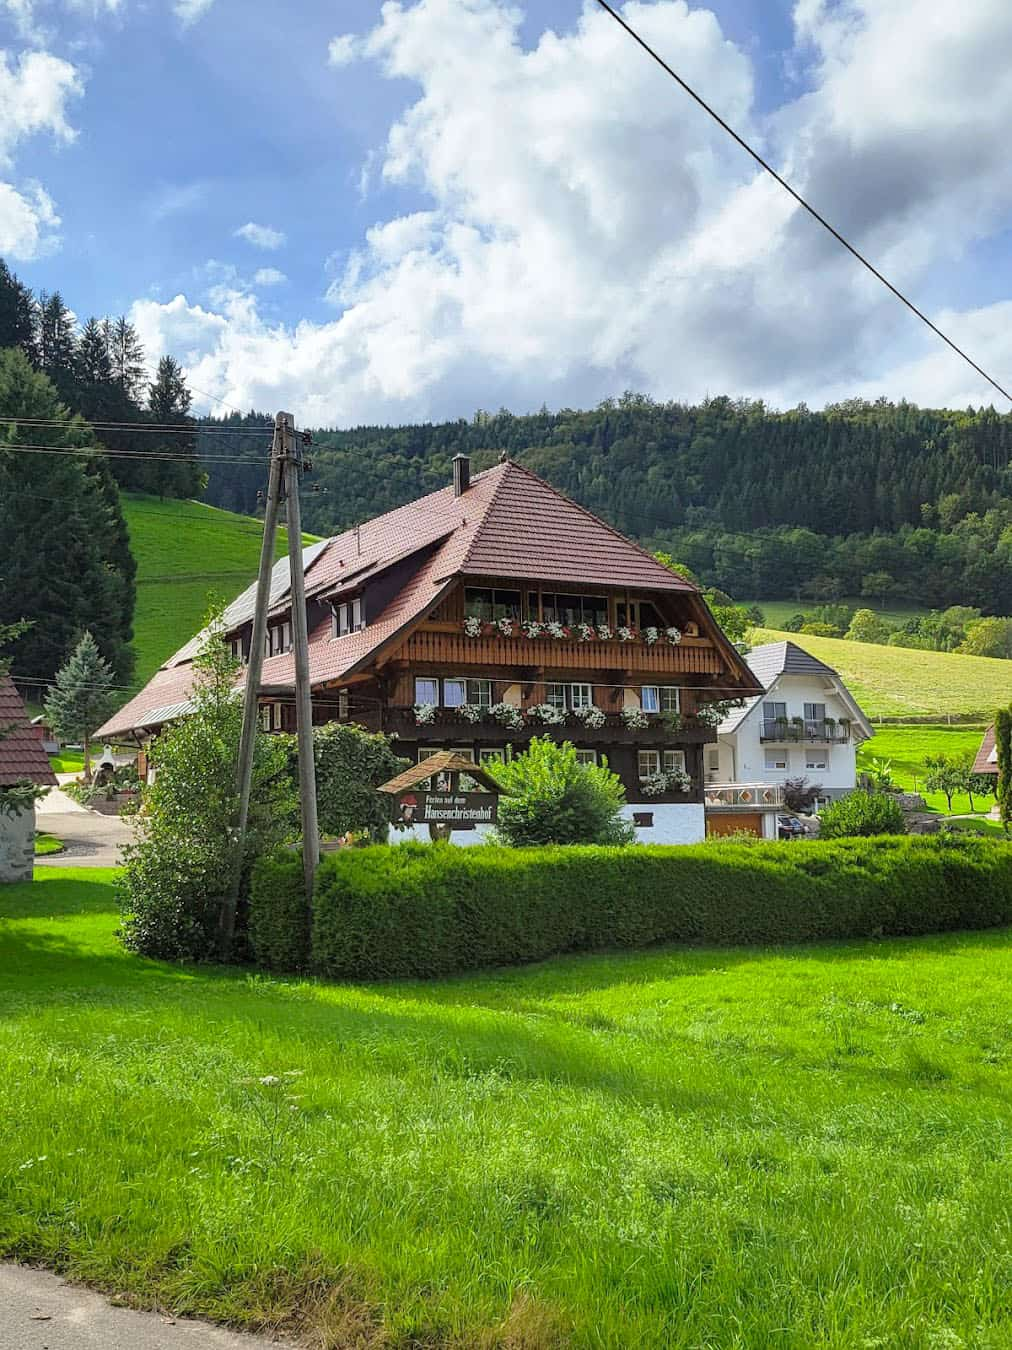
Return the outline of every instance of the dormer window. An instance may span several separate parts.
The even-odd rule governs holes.
[[[338,637],[360,630],[365,627],[365,621],[361,596],[351,600],[334,605],[333,635]]]
[[[269,627],[266,638],[266,655],[270,657],[277,656],[292,649],[292,627],[290,619]]]

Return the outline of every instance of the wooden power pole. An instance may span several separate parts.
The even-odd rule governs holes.
[[[295,674],[298,757],[304,871],[307,901],[311,909],[315,876],[319,860],[319,844],[308,644],[308,634],[303,562],[300,493],[300,480],[303,469],[301,441],[295,436],[291,414],[280,413],[277,418],[281,439],[287,509],[287,523],[291,581],[292,627]]]
[[[270,463],[263,536],[253,619],[253,625],[244,692],[242,725],[237,766],[238,805],[235,826],[237,854],[233,876],[229,891],[223,902],[219,925],[219,949],[222,960],[229,960],[233,943],[241,875],[244,861],[256,733],[259,715],[259,697],[267,631],[267,625],[282,482],[284,441],[282,429],[290,415],[281,413],[276,416]]]

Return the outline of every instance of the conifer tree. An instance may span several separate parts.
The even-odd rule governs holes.
[[[74,316],[67,308],[59,292],[50,294],[41,291],[38,302],[38,324],[36,341],[38,366],[51,380],[62,397],[71,399],[75,388],[75,363],[77,340]]]
[[[90,632],[84,632],[69,659],[57,674],[55,684],[49,688],[44,706],[47,720],[61,739],[82,744],[84,755],[84,777],[86,782],[91,782],[91,734],[109,716],[115,704],[112,671],[102,657]]]
[[[166,434],[164,448],[177,458],[175,462],[152,463],[152,486],[159,496],[194,496],[200,491],[200,471],[196,456],[196,433],[192,435]],[[189,412],[192,399],[179,363],[172,356],[163,356],[159,361],[155,379],[149,386],[148,408],[150,419],[154,424],[170,426],[174,424],[190,423]]]
[[[34,360],[35,348],[36,307],[31,291],[11,272],[4,261],[0,258],[0,347],[17,347]]]
[[[117,319],[106,322],[107,341],[111,358],[112,378],[125,401],[136,406],[140,405],[145,369],[143,346],[133,325],[129,323],[125,316],[121,315]]]

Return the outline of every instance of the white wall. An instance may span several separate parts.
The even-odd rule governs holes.
[[[653,827],[636,829],[636,842],[655,844],[686,844],[700,842],[705,838],[705,818],[703,804],[637,803],[624,806],[621,812],[625,818],[631,820],[634,812],[651,812],[653,816]],[[391,829],[389,838],[392,845],[409,841],[430,842],[428,825],[420,825],[399,831]],[[453,831],[452,842],[464,846],[476,845],[486,841],[492,827],[480,826],[470,831]]]
[[[786,702],[788,718],[803,715],[805,702],[825,703],[827,716],[838,720],[850,716],[849,709],[828,679],[816,676],[785,675],[780,677],[763,698],[758,701],[732,735],[721,738],[721,770],[730,769],[732,753],[735,765],[734,778],[721,777],[720,782],[761,783],[781,784],[788,778],[807,777],[811,783],[821,783],[828,796],[842,796],[856,787],[856,726],[852,724],[850,740],[828,744],[797,742],[772,743],[760,741],[763,718],[763,701]],[[808,767],[812,752],[828,756],[827,768]],[[772,768],[766,759],[775,752],[777,758],[786,760],[786,768]]]
[[[34,861],[35,808],[30,809],[19,814],[0,813],[0,883],[32,881]]]

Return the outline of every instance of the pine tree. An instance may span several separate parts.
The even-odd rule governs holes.
[[[35,356],[36,306],[30,290],[10,270],[4,261],[0,258],[0,347],[18,347],[32,360]]]
[[[98,394],[114,382],[107,328],[92,316],[82,330],[75,352],[75,375],[80,394],[93,391]]]
[[[47,720],[61,739],[82,744],[84,753],[84,777],[86,782],[91,782],[91,734],[109,716],[115,704],[112,671],[102,657],[90,632],[84,632],[70,658],[57,674],[55,684],[49,688],[44,706]]]
[[[183,435],[176,432],[166,435],[164,448],[177,458],[174,462],[166,461],[152,464],[152,486],[161,498],[166,495],[184,497],[197,495],[201,486],[201,477],[196,455],[196,433],[192,435]],[[172,356],[162,356],[158,365],[155,380],[149,386],[148,411],[152,422],[162,426],[192,422],[188,415],[192,400],[180,364]]]
[[[140,406],[143,379],[145,374],[144,349],[135,329],[123,315],[112,321],[106,321],[107,338],[112,366],[112,377],[124,399],[131,404]]]
[[[62,397],[70,399],[75,391],[75,360],[77,340],[74,316],[67,308],[59,292],[49,295],[42,291],[38,301],[37,356],[39,368],[49,377]]]

